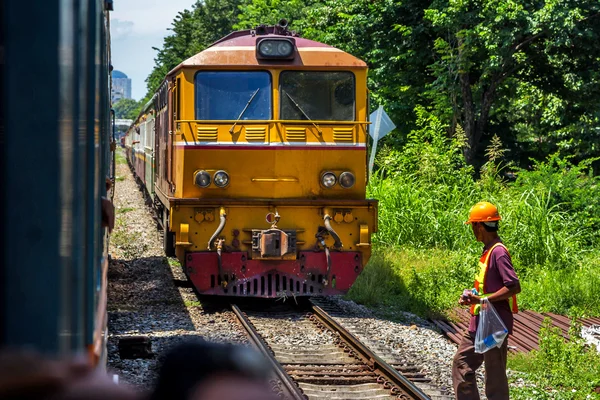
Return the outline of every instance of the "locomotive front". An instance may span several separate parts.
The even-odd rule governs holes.
[[[283,25],[233,33],[176,67],[168,76],[155,99],[156,165],[154,190],[167,232],[166,247],[173,249],[199,293],[263,297],[343,294],[350,288],[370,257],[372,233],[377,230],[377,201],[366,199],[367,68],[364,62],[336,48],[294,36]]]

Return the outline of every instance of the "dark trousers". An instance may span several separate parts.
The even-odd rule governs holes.
[[[501,347],[490,350],[483,354],[478,354],[474,352],[474,339],[475,335],[466,331],[463,335],[462,340],[454,357],[453,361],[452,376],[456,400],[479,400],[480,398],[477,386],[475,371],[485,362],[485,392],[488,400],[509,400],[509,388],[506,373],[507,347],[508,339],[505,339]]]

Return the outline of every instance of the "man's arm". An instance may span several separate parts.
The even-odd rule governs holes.
[[[492,294],[485,297],[491,302],[496,302],[508,299],[513,296],[521,292],[520,282],[519,284],[518,280],[515,284],[509,287],[504,286],[500,289]],[[463,304],[480,304],[482,297],[469,293],[468,299]]]

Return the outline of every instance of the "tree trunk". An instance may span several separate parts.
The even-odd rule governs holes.
[[[468,164],[473,164],[472,163],[475,152],[473,137],[474,138],[476,126],[475,121],[475,113],[470,82],[468,73],[460,73],[460,82],[463,101],[463,112],[464,116],[463,121],[463,127],[467,140],[467,146],[464,146],[463,153]]]
[[[460,75],[461,89],[463,98],[464,116],[464,129],[468,145],[462,150],[467,163],[473,165],[477,154],[478,147],[480,143],[489,118],[490,111],[494,101],[498,84],[503,80],[503,76],[493,80],[492,84],[484,91],[481,101],[481,106],[479,114],[476,119],[475,106],[473,99],[472,92],[468,74],[464,73]]]

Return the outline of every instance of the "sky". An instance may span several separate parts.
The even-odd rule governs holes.
[[[151,47],[162,48],[163,38],[169,34],[168,28],[179,11],[190,9],[196,0],[114,0],[114,10],[111,15],[112,64],[114,68],[126,74],[132,81],[132,97],[138,101],[146,95],[146,85],[145,80],[152,70],[156,53]]]

